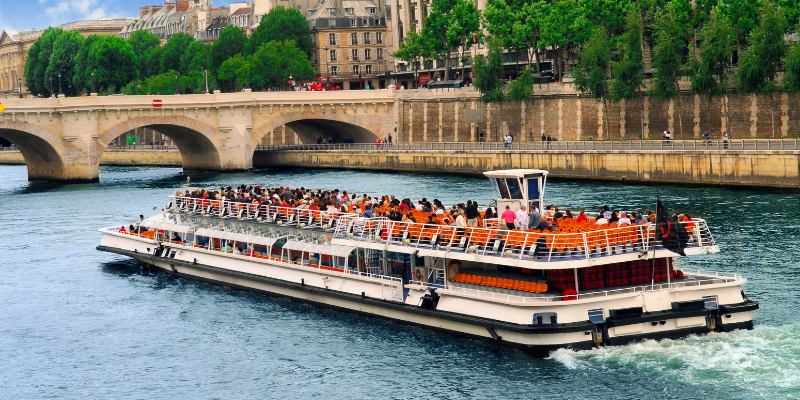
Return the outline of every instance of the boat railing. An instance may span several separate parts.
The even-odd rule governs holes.
[[[730,275],[723,275],[719,273],[694,273],[703,277],[698,278],[646,285],[631,286],[597,291],[590,291],[567,295],[547,294],[517,294],[510,290],[495,291],[450,284],[446,285],[446,290],[452,292],[479,298],[526,304],[537,303],[549,303],[611,296],[620,294],[648,292],[675,288],[716,284],[722,284],[740,281],[742,277],[738,274]],[[416,282],[417,285],[440,288],[440,285],[431,285],[424,282]]]
[[[341,215],[335,225],[333,237],[358,241],[398,245],[419,249],[430,249],[490,256],[549,262],[602,257],[618,254],[638,252],[643,254],[654,249],[663,248],[662,244],[655,239],[655,223],[645,223],[581,232],[550,232],[509,230],[500,228],[458,227],[446,225],[391,221],[385,218],[364,218],[352,215]],[[694,219],[678,223],[678,229],[683,229],[687,234],[687,247],[714,246],[715,242],[704,219]]]
[[[232,201],[173,196],[172,210],[187,213],[239,220],[250,220],[260,222],[269,222],[281,225],[307,229],[331,230],[339,217],[347,215],[357,216],[355,214],[345,213],[338,211],[313,209],[293,207],[285,207],[254,203],[236,202]]]

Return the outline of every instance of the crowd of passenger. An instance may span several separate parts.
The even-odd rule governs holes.
[[[247,203],[256,206],[266,205],[332,213],[351,213],[367,218],[386,218],[392,221],[397,221],[438,225],[448,225],[461,228],[474,227],[495,228],[499,227],[514,230],[559,231],[565,226],[580,226],[586,230],[654,222],[656,217],[652,210],[629,212],[612,209],[606,205],[590,216],[584,209],[574,212],[570,209],[562,210],[553,205],[548,205],[542,210],[536,207],[529,211],[524,205],[515,210],[508,206],[501,210],[496,210],[491,207],[482,209],[476,201],[470,200],[447,207],[438,199],[429,200],[424,197],[415,201],[409,198],[401,199],[393,195],[373,196],[340,190],[317,190],[304,188],[274,187],[265,187],[258,185],[223,186],[218,190],[195,189],[178,192],[179,197]],[[682,221],[692,218],[682,213],[678,218]]]

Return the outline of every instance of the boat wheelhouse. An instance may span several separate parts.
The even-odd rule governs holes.
[[[366,218],[357,213],[179,196],[175,196],[163,212],[127,228],[103,228],[99,249],[125,255],[176,274],[300,299],[319,304],[506,343],[541,354],[558,347],[581,349],[597,346],[622,344],[646,338],[678,337],[688,334],[752,327],[752,316],[758,305],[744,296],[742,276],[683,271],[674,264],[675,253],[657,239],[655,223],[598,225],[594,222],[561,221],[559,231],[508,230],[491,218],[474,227],[397,221],[382,217]],[[523,205],[542,209],[547,170],[504,170],[485,173],[498,190],[497,206],[517,209]],[[720,251],[704,219],[695,218],[675,224],[685,234],[684,253],[689,256]]]

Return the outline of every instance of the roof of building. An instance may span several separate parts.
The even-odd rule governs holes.
[[[229,15],[232,17],[250,14],[252,12],[252,8],[248,7],[242,7],[244,8],[240,8],[234,12]]]

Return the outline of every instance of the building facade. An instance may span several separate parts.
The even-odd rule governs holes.
[[[6,97],[11,96],[19,96],[27,91],[24,74],[28,51],[33,44],[42,34],[44,30],[33,30],[20,32],[4,31],[0,32],[0,96]],[[71,22],[58,26],[65,30],[76,30],[84,37],[93,34],[102,34],[115,35],[119,33],[123,27],[130,23],[131,19],[106,19],[102,20],[90,20]]]
[[[367,89],[384,88],[388,84],[387,73],[391,71],[388,46],[391,41],[387,26],[383,3],[370,0],[324,0],[314,8],[308,10],[307,17],[312,30],[314,46],[312,62],[320,76],[328,76],[343,89]]]

